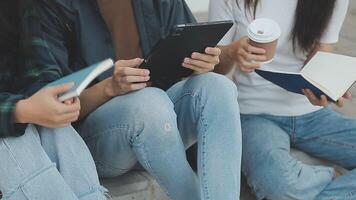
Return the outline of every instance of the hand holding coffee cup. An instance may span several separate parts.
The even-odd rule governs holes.
[[[237,67],[243,72],[247,73],[251,73],[261,66],[260,62],[265,62],[267,59],[266,55],[266,50],[262,48],[258,48],[253,46],[249,43],[249,39],[248,37],[244,37],[240,39],[229,45],[229,57],[237,63]]]
[[[279,37],[280,38],[281,34],[281,30],[279,26],[274,20],[266,18],[261,18],[254,20],[248,27],[247,32],[249,40],[249,44],[255,47],[259,48],[264,49],[266,53],[265,52],[266,60],[264,61],[256,60],[252,60],[255,62],[259,62],[261,64],[265,64],[269,63],[273,61],[275,55],[278,42]]]
[[[240,39],[229,45],[228,50],[229,48],[228,54],[231,59],[236,61],[237,65],[241,71],[248,73],[254,72],[258,68],[263,64],[268,63],[272,61],[275,55],[277,45],[281,32],[279,25],[271,19],[261,18],[253,21],[249,26],[247,32],[248,32],[247,36]]]

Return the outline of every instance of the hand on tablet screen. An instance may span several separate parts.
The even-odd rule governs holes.
[[[219,57],[221,53],[220,49],[216,47],[215,48],[209,47],[205,49],[205,54],[194,52],[191,56],[191,58],[185,58],[182,65],[184,67],[193,70],[195,74],[202,74],[210,72],[214,70],[216,65],[220,63]]]

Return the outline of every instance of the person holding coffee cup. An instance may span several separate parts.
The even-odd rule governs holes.
[[[238,88],[243,138],[243,156],[242,169],[258,199],[292,200],[356,199],[356,193],[352,191],[356,188],[356,151],[354,147],[356,143],[356,120],[344,117],[328,108],[329,103],[325,96],[317,97],[306,88],[303,95],[291,93],[264,79],[254,72],[259,67],[282,71],[299,72],[312,56],[318,51],[332,51],[334,46],[338,41],[339,34],[347,12],[349,0],[293,0],[289,1],[281,0],[210,0],[210,20],[235,20],[235,25],[223,39],[220,44],[221,51],[220,62],[215,71],[225,75],[235,68],[234,80]],[[296,148],[318,158],[330,161],[352,171],[340,177],[334,168],[307,165],[290,156],[290,147]],[[337,102],[337,106],[342,106],[345,100],[352,97],[349,92]]]

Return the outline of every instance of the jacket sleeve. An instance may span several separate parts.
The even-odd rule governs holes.
[[[15,107],[17,102],[25,98],[21,95],[17,95],[6,93],[0,93],[0,138],[11,137],[15,137],[23,135],[27,126],[27,124],[18,124],[14,122],[14,113]]]

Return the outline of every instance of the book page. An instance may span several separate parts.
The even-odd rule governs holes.
[[[356,80],[356,58],[330,53],[322,52],[318,52],[303,69],[301,73],[305,78],[311,82],[334,100],[337,100],[345,94],[345,93],[352,85]]]

